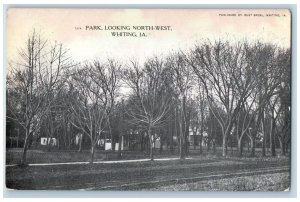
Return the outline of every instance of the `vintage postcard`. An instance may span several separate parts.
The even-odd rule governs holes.
[[[97,8],[93,9],[57,8],[8,8],[6,18],[6,150],[5,180],[7,189],[20,190],[102,190],[155,191],[290,191],[291,155],[291,12],[287,9],[112,9]]]

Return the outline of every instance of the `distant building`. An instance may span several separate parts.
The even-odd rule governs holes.
[[[189,145],[194,146],[199,146],[200,144],[200,132],[198,129],[196,133],[190,128],[189,133]],[[203,133],[202,142],[201,141],[202,146],[206,146],[206,141],[204,140],[206,140],[208,136],[207,132],[204,131]]]
[[[97,146],[101,148],[104,148],[104,150],[112,150],[112,144],[111,139],[99,139],[97,142]]]
[[[56,138],[52,138],[42,137],[41,140],[41,145],[44,146],[50,145],[51,146],[58,146],[58,140]]]

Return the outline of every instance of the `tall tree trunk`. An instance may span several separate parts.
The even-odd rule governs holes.
[[[265,133],[263,133],[263,137],[262,146],[262,156],[265,157],[266,155],[266,137]]]
[[[232,144],[233,146],[232,142],[232,138],[230,136],[230,145],[231,155],[233,155],[233,147]]]
[[[270,133],[270,142],[271,156],[274,156],[272,157],[276,156],[276,152],[275,147],[276,149],[275,140],[275,136],[274,131],[275,133],[275,125],[276,127],[275,122],[272,118],[271,120],[271,124]]]
[[[19,128],[18,126],[18,130],[17,141],[17,148],[19,148]]]
[[[160,138],[160,153],[162,153],[163,149],[163,145],[164,141],[163,143],[162,138]]]
[[[200,135],[199,146],[199,151],[201,155],[203,152],[202,142],[203,138],[203,134],[201,131]]]
[[[27,126],[26,129],[25,134],[25,138],[22,152],[22,156],[21,165],[25,165],[26,164],[26,160],[28,147],[30,135],[31,135],[29,129],[30,131],[29,126]]]
[[[23,149],[22,154],[22,160],[21,165],[25,165],[26,163],[26,159],[28,146],[26,145],[28,145],[27,141],[28,142],[26,137],[26,140],[25,140]]]
[[[114,143],[112,133],[111,125],[110,121],[110,117],[108,115],[108,122],[109,134],[111,146],[111,150],[114,151],[115,150],[114,145]]]
[[[204,123],[204,102],[205,101],[201,100],[201,110],[200,108],[201,115],[200,132],[200,137],[199,146],[200,154],[204,153],[203,152],[202,143],[203,139]],[[204,88],[202,92],[204,95]],[[201,97],[202,100],[203,98],[203,96],[199,96]]]
[[[174,123],[172,119],[171,121],[170,127],[171,126],[170,130],[171,128],[170,133],[171,131],[170,138],[170,148],[171,154],[174,154],[174,144],[173,139],[174,133],[177,138],[177,130],[176,126],[177,128],[176,119],[177,121],[176,114],[176,109],[173,111],[172,109],[172,116],[174,112]]]
[[[186,154],[186,143],[187,145],[186,136],[187,135],[186,132],[187,121],[186,112],[186,98],[184,95],[183,98],[181,109],[181,116],[178,116],[182,119],[179,122],[181,123],[180,127],[181,139],[181,154],[180,158],[183,159],[185,158]]]
[[[265,157],[266,155],[266,137],[265,128],[264,119],[264,115],[261,120],[261,129],[263,134],[262,149],[262,156]],[[265,113],[263,112],[262,112],[263,114]]]
[[[183,121],[179,119],[178,122],[178,128],[179,134],[178,138],[179,142],[179,151],[180,159],[184,159],[185,155],[184,154],[184,138]],[[183,117],[181,116],[177,115],[179,116],[176,117]],[[182,113],[180,114],[182,115]]]
[[[242,143],[242,138],[238,138],[238,153],[239,157],[242,157],[243,153],[242,155],[243,152]]]
[[[90,164],[91,163],[95,162],[94,161],[95,149],[95,145],[92,141],[91,148],[91,152],[90,150],[91,156]]]
[[[217,153],[216,152],[216,143],[214,138],[213,140],[213,154]]]
[[[62,125],[64,137],[63,136],[64,144],[64,149],[68,148],[67,147],[67,132],[66,127],[67,129],[66,124],[67,126],[65,119],[65,115],[63,115],[63,124]]]
[[[210,150],[210,148],[212,141],[212,139],[210,138],[208,138],[207,145],[207,152],[211,151]]]
[[[290,141],[288,141],[287,143],[286,141],[285,148],[285,154],[288,154],[289,152]]]
[[[180,159],[184,159],[185,158],[184,154],[183,143],[183,138],[181,137],[179,137],[179,147],[180,155]]]
[[[79,137],[79,141],[78,144],[79,142],[79,147],[78,152],[81,152],[82,150],[82,142],[83,136],[81,133]]]
[[[154,159],[153,149],[153,145],[152,134],[151,135],[152,132],[150,127],[149,126],[148,133],[149,140],[150,146],[149,144],[150,148],[150,160],[153,161]]]
[[[181,133],[179,137],[179,147],[180,155],[180,159],[184,159],[185,157],[185,145],[184,141],[185,139],[184,134],[182,130],[182,126],[183,125],[179,124],[180,133]]]
[[[119,139],[118,143],[119,141],[118,154],[118,158],[121,159],[122,155],[121,151],[122,149],[122,143],[123,145],[122,136],[120,132],[119,134]]]
[[[26,160],[28,159],[26,159],[28,147],[28,137],[26,134],[25,139],[22,152],[22,158],[21,165],[25,165],[26,164]]]
[[[197,140],[196,135],[196,131],[193,131],[193,138],[194,150],[196,150]],[[193,130],[194,130],[194,129],[193,128]]]
[[[204,121],[203,115],[204,116],[203,110],[201,110],[201,122],[200,135],[199,146],[200,154],[204,153],[203,152],[203,149],[202,144],[203,138],[204,124],[203,125]]]
[[[286,154],[285,151],[285,144],[282,137],[279,138],[279,139],[281,151],[281,155],[285,155]]]
[[[141,136],[140,143],[140,151],[143,152],[144,150],[144,140],[143,136]]]
[[[170,138],[170,148],[171,154],[174,154],[174,150],[173,141],[173,133],[171,133]]]
[[[60,138],[59,137],[61,136],[56,135],[57,138],[58,136],[57,141],[58,142],[56,142],[58,150],[62,149],[61,148],[60,143]]]
[[[69,131],[67,131],[68,135],[68,150],[72,149],[71,148],[71,135],[72,131],[72,127],[70,124],[69,129]]]
[[[185,133],[184,140],[184,152],[186,156],[189,154],[189,146],[188,135],[189,134]]]
[[[189,153],[189,135],[190,119],[190,113],[189,111],[186,118],[185,131],[185,154],[188,155]]]
[[[224,158],[227,154],[227,134],[225,134],[223,135],[222,150],[222,155]]]
[[[249,156],[254,157],[255,155],[255,137],[251,137],[250,140],[251,144],[250,142],[251,146],[251,155]]]

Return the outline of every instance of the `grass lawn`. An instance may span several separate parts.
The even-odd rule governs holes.
[[[81,152],[75,151],[52,151],[32,149],[27,151],[27,163],[53,163],[76,162],[90,162],[90,154],[89,150],[85,150]],[[6,164],[20,164],[22,155],[22,151],[19,147],[18,149],[8,149],[6,152]],[[118,151],[110,151],[96,150],[94,161],[118,160]],[[122,151],[122,159],[142,159],[149,158],[149,154],[145,152],[139,151]],[[199,154],[199,150],[195,150],[191,149],[188,155],[192,157],[197,157],[202,156],[210,158],[217,158],[221,157],[222,148],[217,148],[217,152],[215,154],[209,153],[204,149],[202,155]],[[229,150],[228,153],[229,158],[239,160],[243,159],[257,161],[261,159],[264,161],[269,159],[273,159],[275,157],[268,157],[260,158],[260,151],[257,151],[257,158],[248,158],[249,154],[245,151],[245,157],[241,158],[236,156],[236,152]],[[154,150],[154,158],[170,158],[179,157],[178,151],[174,151],[174,153],[167,151],[160,152],[159,150]]]
[[[90,156],[90,150],[85,150],[81,152],[75,151],[54,151],[32,150],[27,151],[27,163],[53,163],[76,162],[89,162],[91,157]],[[11,149],[6,151],[6,164],[19,164],[21,161],[22,153],[21,149]],[[118,160],[118,151],[95,151],[94,161],[113,160]],[[122,151],[122,159],[136,159],[147,158],[150,156],[145,153],[136,151],[130,152],[132,151]],[[160,154],[161,157],[167,156],[163,154]],[[176,157],[176,155],[167,155],[171,156]]]

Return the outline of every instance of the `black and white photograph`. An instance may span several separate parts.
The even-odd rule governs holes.
[[[175,192],[185,191],[212,192],[236,192],[240,191],[261,192],[288,192],[291,188],[292,137],[291,126],[292,107],[291,102],[291,56],[292,12],[288,9],[270,9],[245,8],[239,9],[141,8],[11,8],[6,11],[6,76],[5,101],[5,190],[49,190]]]

